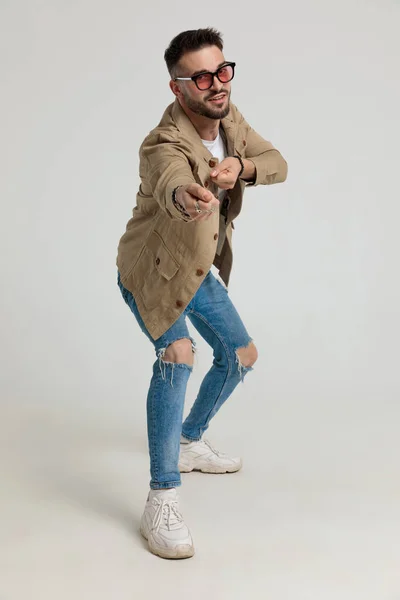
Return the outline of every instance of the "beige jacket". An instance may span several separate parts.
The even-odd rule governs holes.
[[[218,187],[209,178],[212,168],[219,162],[204,146],[198,133],[176,99],[165,111],[159,125],[146,136],[139,150],[140,164],[139,171],[141,182],[132,216],[119,243],[117,263],[123,285],[132,292],[141,316],[151,336],[156,340],[175,322],[193,297],[212,265],[216,266],[223,281],[228,285],[232,264],[232,237],[233,221],[240,213],[244,188],[249,185],[270,184],[284,181],[287,174],[287,164],[279,152],[251,128],[237,108],[231,102],[229,115],[220,121],[227,139],[228,157],[236,154],[253,162],[256,168],[256,180],[249,184],[239,179],[233,189],[228,191],[222,223],[224,231],[220,230],[221,216],[215,213],[205,221],[190,221],[172,203],[172,192],[176,186],[196,182],[218,195]],[[217,255],[218,239],[222,235],[225,240]]]

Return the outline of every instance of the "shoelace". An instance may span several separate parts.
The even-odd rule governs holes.
[[[204,439],[204,443],[208,446],[210,450],[216,454],[216,455],[220,457],[224,457],[227,455],[219,451],[213,446],[212,445],[208,440]]]
[[[158,505],[156,513],[154,519],[152,528],[157,532],[163,522],[166,522],[169,531],[172,525],[183,522],[183,518],[181,514],[178,509],[178,504],[177,500],[160,500],[154,497],[153,502]]]

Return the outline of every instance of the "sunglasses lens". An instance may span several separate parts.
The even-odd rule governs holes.
[[[208,89],[212,84],[212,78],[211,74],[207,73],[203,74],[202,74],[196,78],[196,82],[199,89],[204,90]]]
[[[204,73],[196,76],[196,84],[199,90],[206,90],[210,88],[213,83],[213,77],[211,73]],[[232,65],[224,65],[217,71],[217,75],[219,80],[224,83],[228,82],[233,79],[234,73],[234,69]]]
[[[227,65],[220,68],[218,72],[218,77],[221,82],[226,82],[230,81],[233,77],[233,68],[231,65]]]

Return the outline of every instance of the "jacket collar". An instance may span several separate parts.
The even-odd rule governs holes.
[[[177,98],[176,99],[172,106],[172,117],[179,131],[190,138],[196,146],[206,161],[208,162],[212,155],[202,142],[198,133],[193,124],[182,108]],[[234,152],[235,135],[236,131],[235,124],[232,115],[231,107],[227,116],[220,121],[226,135],[228,156],[232,156]]]

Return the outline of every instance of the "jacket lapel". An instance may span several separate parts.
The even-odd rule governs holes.
[[[183,135],[189,138],[193,146],[193,150],[195,154],[202,157],[208,163],[211,158],[215,158],[204,145],[196,129],[182,108],[178,100],[176,99],[172,106],[172,117],[176,125]],[[242,189],[238,180],[233,189],[228,190],[227,199],[228,202],[227,207],[228,211],[227,218],[228,223],[239,214],[242,202]],[[224,130],[226,136],[228,157],[235,155],[235,145],[237,130],[237,126],[233,119],[231,109],[227,116],[221,120],[221,124]]]
[[[236,133],[236,127],[234,122],[231,116],[231,111],[225,118],[221,120],[221,124],[224,130],[226,136],[227,144],[227,148],[228,156],[233,156],[234,152],[234,148]]]
[[[190,139],[194,147],[194,153],[203,157],[208,162],[212,155],[204,145],[198,133],[193,124],[182,108],[178,100],[176,99],[172,108],[172,117],[180,132],[188,138]]]
[[[202,142],[199,134],[179,103],[178,99],[175,99],[172,108],[172,117],[180,131],[191,139],[196,149],[196,154],[198,151],[202,157],[208,162],[212,155]],[[236,132],[236,127],[231,114],[231,109],[229,113],[225,118],[220,121],[226,135],[228,156],[232,156],[234,153],[234,148]]]

